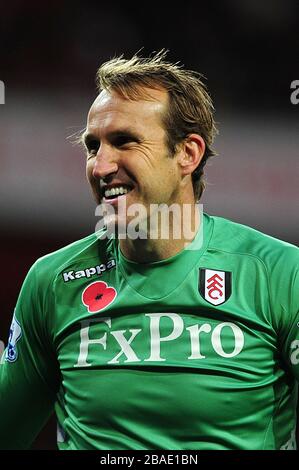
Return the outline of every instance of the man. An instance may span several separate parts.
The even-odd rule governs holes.
[[[299,374],[298,251],[296,247],[225,219],[201,214],[196,203],[204,190],[203,167],[213,153],[211,148],[216,130],[213,118],[213,106],[198,74],[168,63],[163,52],[150,58],[114,59],[101,66],[97,74],[99,95],[91,106],[83,138],[87,151],[87,176],[97,200],[109,212],[105,228],[86,238],[38,260],[31,269],[24,283],[14,314],[8,346],[0,367],[0,448],[28,448],[55,405],[59,425],[58,444],[60,449],[295,449],[295,438],[297,390],[295,379]],[[165,209],[169,219],[156,218],[161,206]],[[164,237],[166,219],[168,231]]]

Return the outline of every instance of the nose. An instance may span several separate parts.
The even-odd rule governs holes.
[[[94,163],[94,168],[93,166],[92,174],[95,179],[99,178],[102,179],[117,172],[118,170],[117,156],[115,154],[112,149],[105,145],[101,144],[96,156]]]

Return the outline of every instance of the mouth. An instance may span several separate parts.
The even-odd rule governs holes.
[[[133,188],[128,186],[129,185],[122,185],[118,184],[120,185],[115,185],[110,187],[106,187],[103,191],[104,198],[103,199],[104,202],[111,202],[116,200],[120,197],[122,196],[126,196],[127,194],[133,190]]]

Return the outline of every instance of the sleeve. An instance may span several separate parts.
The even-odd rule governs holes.
[[[52,291],[41,281],[38,271],[38,261],[28,273],[21,290],[11,324],[7,348],[3,353],[0,365],[0,449],[28,449],[38,433],[46,422],[53,410],[58,384],[58,370],[57,363],[51,342],[51,333],[49,329],[48,319],[50,310],[47,304]]]
[[[277,281],[274,296],[274,308],[280,312],[279,330],[280,346],[283,358],[288,367],[291,371],[293,376],[299,381],[299,250],[294,246],[291,255],[284,259],[283,264],[277,263],[277,271],[278,273],[276,277]]]

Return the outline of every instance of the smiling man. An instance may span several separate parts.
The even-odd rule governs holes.
[[[206,145],[202,135],[201,122],[199,121],[181,130],[180,141],[171,128],[172,122],[180,116],[173,116],[176,97],[166,71],[154,80],[131,82],[130,77],[123,76],[123,83],[117,83],[120,78],[115,75],[116,83],[113,85],[113,77],[108,78],[106,69],[112,66],[111,62],[99,70],[98,74],[100,93],[92,106],[88,116],[87,128],[83,138],[87,153],[87,175],[97,201],[113,207],[115,225],[122,223],[127,227],[134,213],[132,206],[142,208],[141,212],[148,221],[146,237],[137,239],[129,236],[120,241],[121,251],[130,259],[142,262],[164,259],[181,251],[188,241],[184,236],[183,224],[188,222],[183,220],[181,209],[184,204],[190,208],[190,225],[198,229],[199,219],[191,176],[199,166],[203,158],[206,160],[212,152],[206,149]],[[171,229],[166,241],[160,236],[153,240],[150,231],[154,217],[153,208],[161,205],[172,210],[169,223]],[[202,83],[193,79],[198,106],[204,106],[207,122],[208,141],[212,142],[215,130],[212,114],[212,105]],[[174,237],[174,225],[179,225],[181,237]],[[160,235],[163,227],[163,219],[159,217],[157,230]],[[111,81],[105,90],[105,79]],[[193,85],[186,80],[186,87]],[[121,61],[115,61],[116,68]],[[134,70],[134,61],[130,63]],[[170,64],[168,74],[172,72]],[[187,119],[183,114],[181,120]],[[150,65],[154,68],[155,61]]]
[[[228,220],[201,213],[197,204],[204,188],[203,171],[206,162],[213,154],[212,145],[216,131],[211,100],[198,74],[168,62],[163,51],[149,58],[114,59],[102,65],[97,74],[99,94],[89,110],[86,129],[82,137],[87,154],[87,177],[98,204],[107,210],[116,230],[112,237],[107,226],[86,238],[38,260],[28,273],[16,306],[7,347],[0,366],[0,448],[28,448],[55,406],[58,423],[58,445],[60,449],[134,450],[163,449],[173,450],[268,449],[295,449],[297,388],[296,379],[299,375],[298,249],[294,246]],[[134,220],[136,208],[139,212],[137,227],[142,229],[137,238],[128,230],[120,237],[120,226],[128,229]],[[169,218],[155,217],[162,206]],[[168,225],[167,236],[162,236],[166,221]],[[186,224],[192,227],[187,236],[184,231]]]

